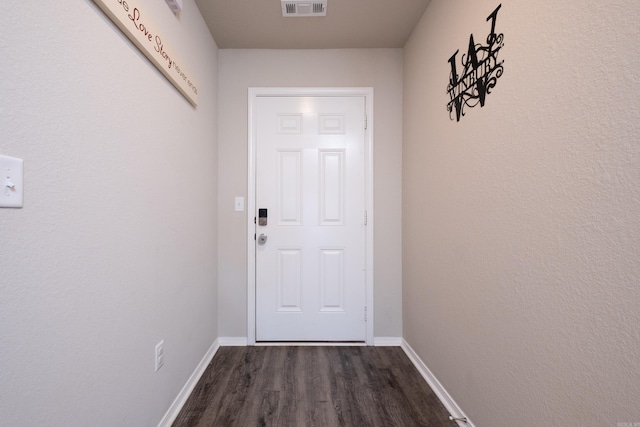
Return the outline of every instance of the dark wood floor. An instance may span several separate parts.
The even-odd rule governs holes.
[[[231,427],[276,426],[280,427],[333,426],[442,426],[453,427],[457,424],[447,419],[449,414],[404,353],[400,347],[223,347],[219,349],[172,426],[218,426]]]

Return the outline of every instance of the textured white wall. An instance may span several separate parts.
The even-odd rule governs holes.
[[[164,2],[137,0],[147,10],[198,81],[200,105],[195,110],[90,0],[73,0],[62,2],[16,2],[0,13],[0,153],[25,159],[25,204],[23,210],[0,209],[0,424],[10,426],[78,426],[83,425],[156,426],[217,335],[217,123],[217,49],[193,1],[186,0],[181,16],[176,19]],[[165,366],[155,374],[153,358],[155,343],[165,339]]]
[[[403,217],[403,294],[404,336],[477,426],[505,427],[520,426],[615,426],[619,423],[640,423],[640,101],[640,9],[636,0],[527,2],[503,1],[496,30],[505,34],[505,72],[484,107],[469,109],[460,123],[450,121],[445,106],[450,57],[457,49],[466,54],[470,32],[483,44],[490,27],[485,20],[500,1],[433,0],[405,48],[404,74]]]
[[[247,194],[247,87],[274,86],[286,87],[305,86],[347,86],[374,87],[375,106],[374,149],[374,207],[375,211],[374,248],[375,265],[374,269],[375,303],[374,335],[381,337],[399,337],[401,333],[401,153],[402,123],[402,49],[310,50],[220,50],[219,101],[219,170],[224,179],[220,181],[219,236],[220,266],[219,277],[219,311],[220,336],[243,337],[247,336],[247,306],[246,213],[233,212],[234,196]]]

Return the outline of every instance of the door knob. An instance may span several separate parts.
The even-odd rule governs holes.
[[[265,244],[267,240],[267,236],[264,234],[260,234],[258,237],[257,241],[259,245],[263,245]]]

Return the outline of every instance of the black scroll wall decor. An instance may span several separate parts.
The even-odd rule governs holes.
[[[460,121],[461,117],[465,115],[464,108],[468,107],[472,108],[478,105],[483,108],[487,96],[492,90],[503,73],[503,66],[504,60],[498,61],[498,55],[504,44],[504,35],[495,33],[497,16],[502,4],[501,4],[487,17],[487,21],[491,21],[491,31],[487,38],[487,45],[475,44],[473,33],[470,35],[468,53],[461,56],[462,76],[457,72],[457,57],[459,50],[454,53],[448,61],[451,67],[451,72],[447,89],[450,99],[447,104],[447,108],[451,120],[453,120],[454,109],[456,121]]]

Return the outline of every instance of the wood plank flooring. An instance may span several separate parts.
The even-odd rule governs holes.
[[[404,353],[400,347],[221,347],[216,354],[172,426],[218,426],[231,427],[276,426],[280,427],[335,426],[440,426],[455,427],[456,423],[448,420],[449,414]]]

